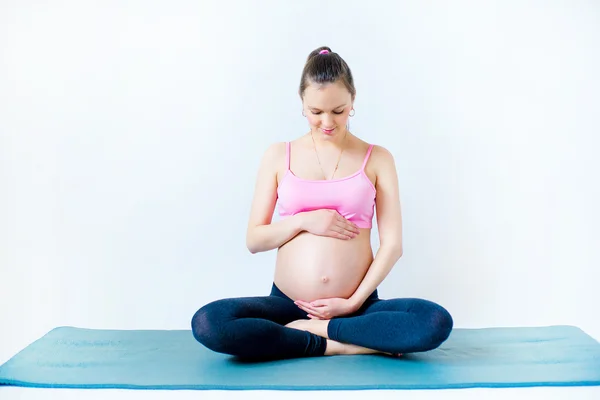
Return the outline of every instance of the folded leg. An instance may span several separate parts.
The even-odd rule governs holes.
[[[283,326],[294,320],[306,318],[305,314],[290,300],[271,295],[266,296],[230,298],[217,300],[205,305],[196,312],[191,321],[193,335],[201,344],[214,351],[249,359],[262,360],[269,360],[324,355],[326,347],[326,338],[307,332]]]
[[[447,310],[438,304],[427,300],[415,298],[398,298],[389,300],[379,299],[367,302],[354,314],[347,316],[334,318],[329,321],[328,328],[328,337],[333,340],[391,353],[403,353],[428,351],[436,348],[448,338],[453,326],[453,319]]]

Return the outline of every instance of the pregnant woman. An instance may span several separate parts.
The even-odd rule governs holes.
[[[259,167],[247,230],[247,248],[253,253],[278,249],[271,294],[263,296],[220,299],[205,305],[192,317],[192,332],[197,341],[213,351],[254,360],[269,360],[300,357],[380,353],[392,356],[434,349],[447,339],[453,327],[452,316],[441,306],[428,300],[415,298],[379,299],[377,288],[402,255],[402,222],[397,175],[394,158],[384,147],[367,143],[349,132],[347,122],[354,113],[355,88],[351,70],[343,59],[326,46],[311,52],[302,73],[299,94],[311,131],[290,142],[273,143],[266,149]],[[370,235],[375,208],[380,241],[379,248],[374,258]],[[272,217],[278,201],[280,220],[272,223]]]

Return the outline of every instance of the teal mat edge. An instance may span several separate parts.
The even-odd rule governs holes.
[[[225,385],[146,385],[142,386],[122,384],[87,384],[83,385],[71,384],[41,384],[8,379],[4,379],[0,376],[0,387],[48,388],[65,389],[115,389],[138,390],[221,390],[236,391],[259,390],[284,391],[323,391],[346,390],[436,390],[482,388],[517,388],[540,387],[583,387],[600,386],[600,381],[547,382],[507,383],[478,383],[431,385],[418,385],[412,384],[408,387],[400,384],[380,385],[333,385],[321,386],[317,385],[307,386],[265,385],[247,385],[241,386]],[[106,328],[89,328],[65,325],[53,328],[21,350],[0,366],[0,375],[2,374],[2,367],[16,357],[30,345],[42,339],[54,331],[65,329],[73,329],[95,331],[177,331],[182,332],[191,330],[187,329],[128,329]],[[553,327],[577,330],[600,344],[599,340],[590,335],[577,325],[555,325],[517,326],[498,326],[463,328],[454,328],[473,330],[531,328],[546,328]]]
[[[241,386],[229,385],[225,386],[217,385],[183,385],[171,386],[165,385],[147,386],[125,385],[72,385],[50,384],[39,384],[35,383],[9,380],[4,381],[0,380],[0,388],[4,386],[31,388],[60,389],[116,389],[139,390],[229,390],[233,391],[256,390],[292,390],[296,391],[355,390],[423,390],[468,389],[490,389],[513,388],[544,387],[583,387],[596,386],[600,387],[600,382],[594,381],[570,382],[563,383],[563,382],[550,383],[546,382],[510,383],[493,383],[429,385],[411,385],[408,387],[401,385],[354,385],[350,386],[346,385],[333,385],[321,386],[317,385],[307,386],[263,385],[247,385]]]
[[[458,389],[487,388],[517,388],[540,387],[583,387],[600,386],[600,382],[587,382],[551,383],[543,382],[538,384],[534,383],[518,384],[488,384],[482,383],[478,384],[436,385],[411,385],[411,387],[404,387],[400,385],[370,385],[336,386],[332,385],[324,386],[295,386],[273,385],[248,385],[237,387],[233,385],[224,386],[214,385],[178,385],[177,387],[167,386],[145,386],[141,387],[133,385],[57,385],[35,384],[27,382],[13,381],[8,381],[4,382],[0,381],[0,387],[48,388],[63,389],[115,389],[138,390],[223,390],[236,391],[259,390],[286,391],[328,391],[371,390],[435,390]]]

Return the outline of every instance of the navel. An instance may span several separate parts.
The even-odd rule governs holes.
[[[323,275],[321,279],[323,283],[325,283],[329,281],[329,280],[328,276]]]

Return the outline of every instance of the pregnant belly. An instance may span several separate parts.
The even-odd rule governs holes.
[[[345,240],[315,235],[303,231],[278,249],[274,281],[278,288],[289,297],[295,300],[313,301],[317,299],[337,297],[349,298],[360,284],[373,259],[373,253],[370,241],[370,229],[360,229],[360,234],[353,239]]]

